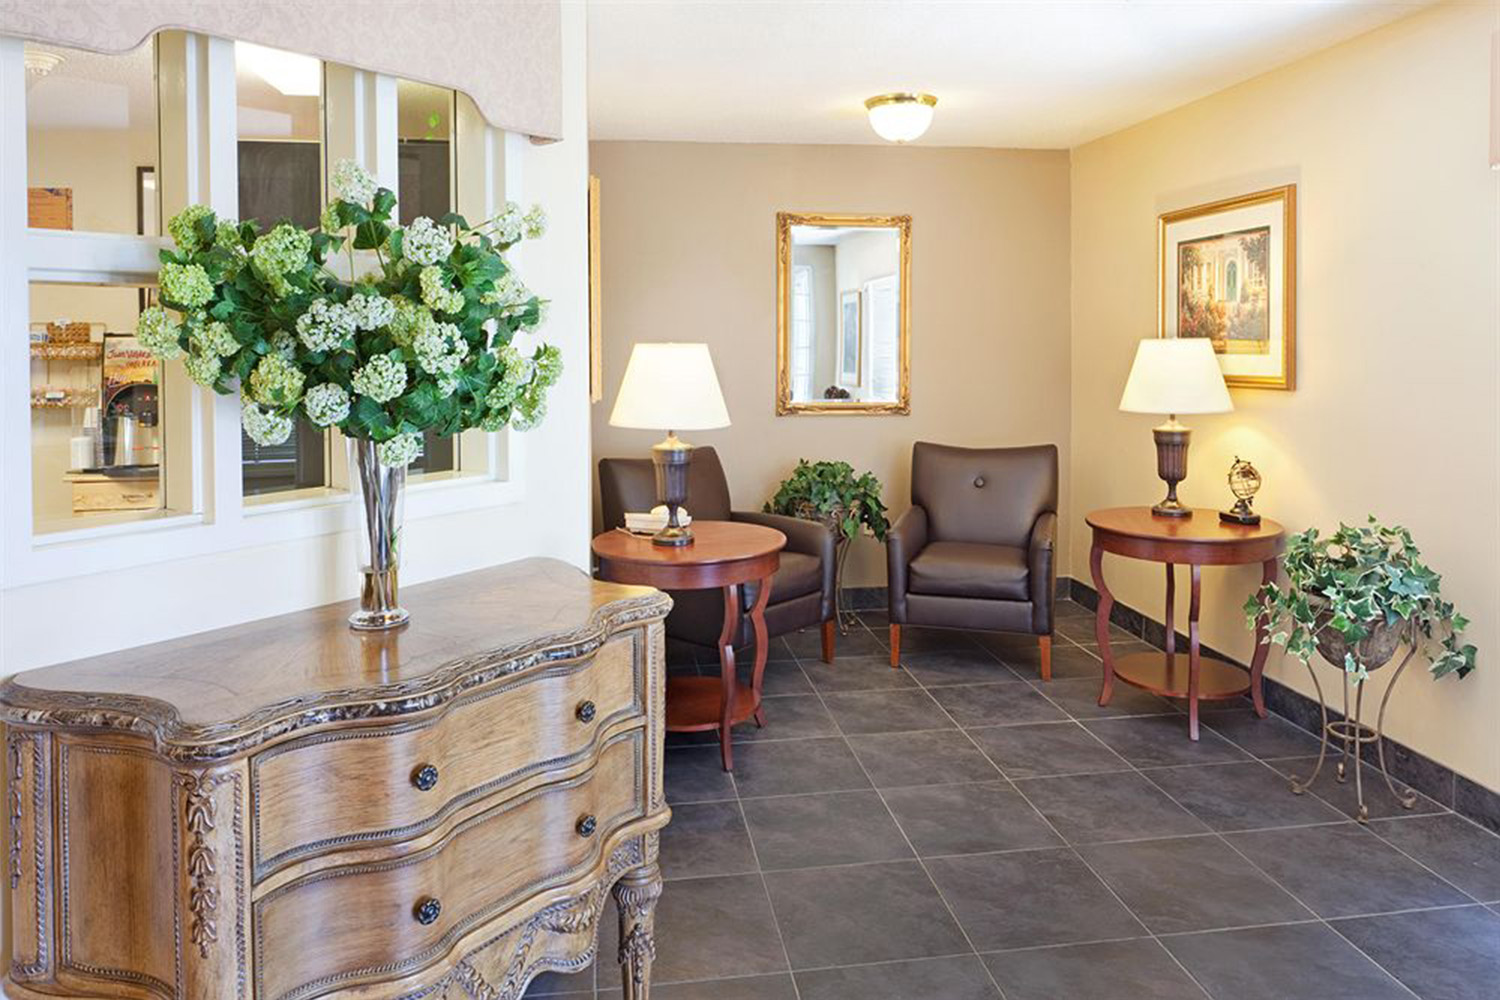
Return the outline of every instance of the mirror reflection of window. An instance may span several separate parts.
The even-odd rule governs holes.
[[[264,231],[285,220],[305,229],[318,226],[322,205],[323,176],[322,117],[323,66],[317,58],[237,41],[235,48],[237,87],[238,163],[238,206],[240,219],[257,221]],[[263,496],[324,487],[329,484],[329,434],[298,420],[293,435],[283,445],[259,445],[242,433],[242,485],[245,496]]]
[[[409,225],[416,217],[424,216],[435,220],[454,210],[453,191],[453,148],[455,94],[453,90],[407,80],[397,80],[398,175],[398,214],[402,225]],[[429,430],[423,434],[423,452],[409,467],[409,475],[454,471],[458,467],[457,436],[442,437]]]
[[[852,403],[892,403],[898,401],[900,389],[900,232],[888,227],[797,225],[792,227],[789,348],[790,379],[793,403],[844,401]]]

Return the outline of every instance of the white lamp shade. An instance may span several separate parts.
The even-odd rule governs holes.
[[[914,141],[927,131],[933,119],[936,98],[925,94],[898,94],[871,98],[866,104],[871,128],[882,138],[890,142],[903,143]]]
[[[1203,338],[1142,339],[1119,405],[1121,411],[1157,414],[1198,414],[1230,411],[1234,408],[1210,340]]]
[[[609,423],[624,428],[679,431],[722,428],[731,425],[708,346],[701,343],[639,343],[634,346]]]

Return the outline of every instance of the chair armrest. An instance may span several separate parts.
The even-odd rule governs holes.
[[[837,562],[836,558],[837,546],[840,536],[821,523],[785,515],[745,511],[731,511],[731,521],[760,525],[780,531],[787,537],[786,551],[813,556],[819,559],[821,572],[822,620],[832,618],[835,598]]]
[[[913,505],[899,517],[887,536],[888,596],[890,619],[895,624],[905,624],[908,568],[910,562],[926,547],[928,539],[928,520],[924,507]]]
[[[754,524],[781,531],[787,538],[786,550],[832,560],[837,537],[822,523],[786,515],[745,511],[732,511],[730,517],[732,521]]]
[[[1057,517],[1055,512],[1047,511],[1039,515],[1033,526],[1028,547],[1028,573],[1030,594],[1033,607],[1033,631],[1039,634],[1050,634],[1053,630],[1053,617],[1056,588],[1056,563],[1055,556]]]

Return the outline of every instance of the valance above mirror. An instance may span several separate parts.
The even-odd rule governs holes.
[[[777,414],[909,414],[909,294],[911,217],[783,213],[778,213],[777,262],[778,289]]]
[[[451,88],[469,94],[491,126],[539,138],[561,139],[561,24],[559,0],[530,0],[508,3],[457,2],[442,4],[443,17],[428,3],[365,5],[330,2],[259,4],[231,3],[187,3],[176,0],[51,0],[35,3],[0,3],[0,34],[110,54],[133,50],[158,30],[174,28],[316,56],[326,61]]]

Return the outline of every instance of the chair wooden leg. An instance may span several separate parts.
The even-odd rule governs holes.
[[[889,627],[890,649],[890,664],[892,668],[899,668],[900,664],[900,648],[901,626],[892,622]]]
[[[1052,635],[1043,635],[1039,637],[1040,667],[1040,676],[1043,681],[1050,681],[1051,675]]]
[[[822,658],[823,662],[830,664],[835,660],[836,622],[835,618],[822,622]]]

